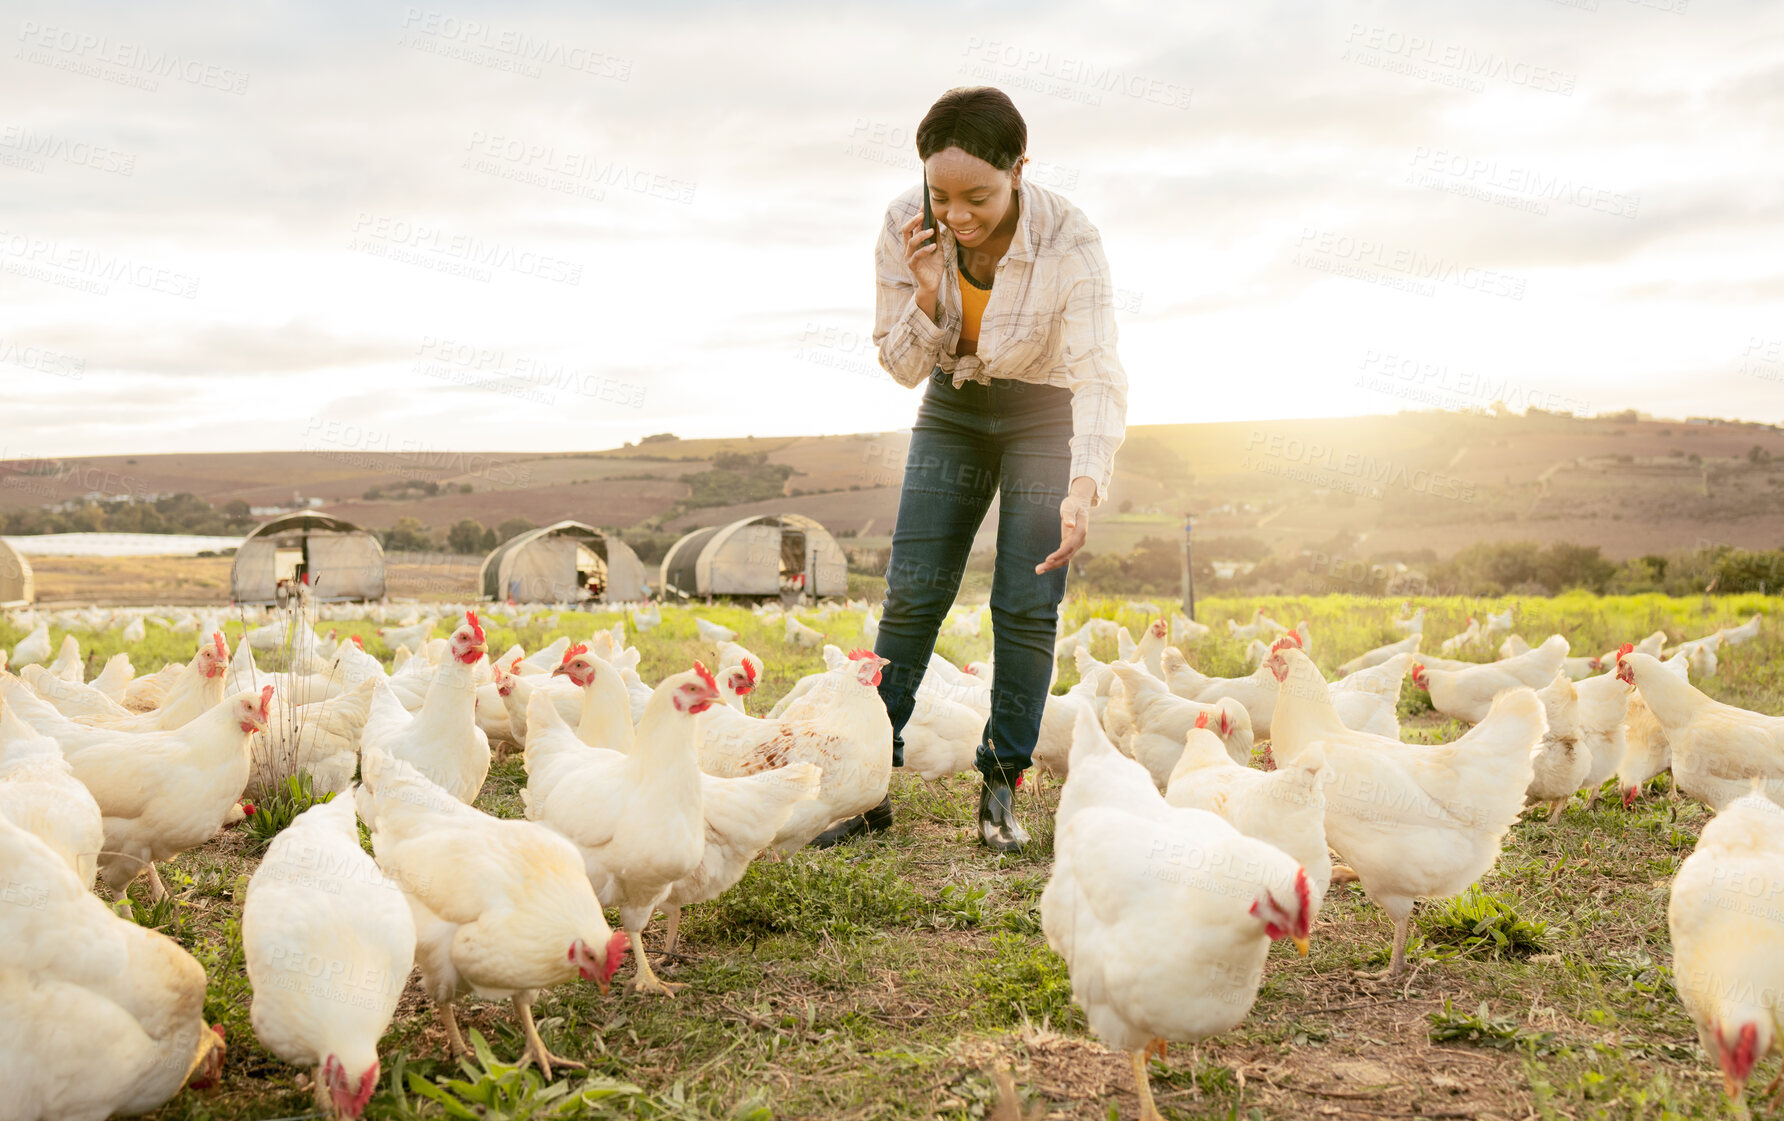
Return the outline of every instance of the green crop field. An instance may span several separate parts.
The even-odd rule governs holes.
[[[487,1062],[451,1063],[435,1016],[412,983],[380,1048],[384,1070],[369,1118],[1133,1118],[1137,1109],[1126,1056],[1098,1045],[1072,1001],[1065,963],[1045,945],[1037,908],[1051,866],[1056,783],[1026,783],[1017,803],[1034,841],[1021,855],[995,858],[973,841],[976,776],[931,783],[899,773],[892,782],[897,824],[888,835],[755,865],[730,894],[687,913],[679,953],[658,964],[663,977],[687,984],[673,999],[629,992],[630,961],[606,998],[586,983],[543,992],[534,1012],[550,1050],[588,1063],[545,1089],[535,1074],[505,1067],[524,1046],[506,1004],[466,1001],[459,1022],[487,1040]],[[1628,811],[1613,797],[1587,812],[1582,796],[1551,826],[1540,807],[1512,830],[1497,866],[1461,901],[1419,904],[1405,977],[1390,986],[1357,975],[1386,965],[1391,924],[1355,885],[1333,887],[1304,960],[1285,942],[1273,948],[1255,1007],[1240,1027],[1197,1048],[1175,1046],[1151,1067],[1157,1103],[1168,1118],[1708,1118],[1746,1115],[1728,1100],[1672,987],[1666,908],[1670,879],[1710,815],[1702,805],[1670,797],[1664,775]],[[253,1037],[239,935],[239,886],[255,864],[250,833],[237,827],[163,866],[173,903],[151,908],[142,883],[132,889],[137,920],[165,931],[202,961],[210,977],[206,1017],[227,1027],[226,1074],[214,1091],[184,1091],[152,1116],[156,1121],[314,1117],[299,1071],[272,1058]],[[1462,628],[1462,619],[1516,604],[1518,630],[1533,644],[1559,631],[1578,653],[1596,654],[1662,627],[1676,641],[1767,613],[1762,638],[1724,653],[1719,674],[1698,684],[1713,697],[1769,714],[1784,713],[1784,649],[1776,597],[1425,599],[1427,646]],[[1246,673],[1241,644],[1224,638],[1225,624],[1262,608],[1286,624],[1309,620],[1315,661],[1325,672],[1365,649],[1401,637],[1390,627],[1401,601],[1329,597],[1203,600],[1198,617],[1217,632],[1186,651],[1192,664],[1217,676]],[[759,714],[822,662],[736,606],[697,609],[734,629],[768,666],[748,705]],[[633,636],[649,683],[710,655],[695,637],[691,611],[666,609],[661,627]],[[126,646],[116,632],[78,635],[92,667],[127,649],[140,675],[192,655],[196,639],[151,626],[147,640]],[[497,761],[476,805],[497,816],[520,816],[526,775],[517,754]],[[489,626],[490,649],[587,634],[621,616],[564,614],[557,628]],[[1410,684],[1400,702],[1406,740],[1444,743],[1462,729],[1431,714]],[[1093,614],[1117,618],[1138,635],[1149,614],[1125,602],[1069,598],[1068,627]],[[841,612],[820,626],[838,646],[861,646],[859,613]],[[941,638],[939,652],[958,662],[990,653],[990,628],[980,639]],[[322,624],[364,637],[368,652],[390,658],[370,622]],[[0,621],[0,642],[9,650],[25,631]],[[1772,1058],[1753,1077],[1754,1095],[1777,1070]],[[1106,640],[1091,648],[1104,661],[1116,653]],[[1063,664],[1056,692],[1076,680]]]

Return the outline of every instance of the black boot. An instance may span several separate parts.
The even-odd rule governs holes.
[[[986,776],[983,780],[978,816],[979,833],[982,843],[996,851],[1006,853],[1020,852],[1029,840],[1028,835],[1015,817],[1013,810],[1013,779],[1000,772],[997,777]]]
[[[881,803],[862,814],[839,822],[822,832],[810,843],[810,847],[823,848],[830,847],[859,834],[870,832],[885,832],[893,826],[893,815],[889,792]]]

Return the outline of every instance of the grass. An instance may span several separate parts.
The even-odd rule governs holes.
[[[976,786],[964,775],[933,784],[902,774],[892,782],[896,822],[890,833],[753,867],[733,892],[685,913],[679,956],[656,963],[664,977],[689,985],[673,1000],[571,984],[542,993],[535,1012],[551,1050],[587,1063],[550,1096],[504,1067],[523,1047],[505,1003],[465,1001],[460,1024],[483,1034],[491,1055],[467,1068],[449,1060],[433,1013],[411,989],[381,1047],[385,1072],[368,1114],[377,1121],[461,1116],[416,1085],[434,1087],[479,1117],[798,1118],[988,1118],[999,1105],[994,1070],[1007,1065],[1023,1104],[1062,1118],[1134,1117],[1127,1059],[1096,1045],[1039,925],[1038,902],[1050,868],[1056,783],[1025,784],[1018,807],[1035,840],[1024,854],[994,858],[972,839]],[[1236,1030],[1153,1064],[1155,1094],[1168,1119],[1432,1116],[1646,1119],[1737,1117],[1671,986],[1667,884],[1709,817],[1702,807],[1649,792],[1627,812],[1613,797],[1588,812],[1577,798],[1554,825],[1536,816],[1517,825],[1476,893],[1416,910],[1410,981],[1384,989],[1354,975],[1386,965],[1391,924],[1354,884],[1331,890],[1305,960],[1276,946],[1252,1013]],[[173,902],[137,913],[193,951],[211,977],[206,1016],[225,1025],[231,1050],[219,1090],[178,1095],[154,1121],[242,1121],[309,1114],[309,1092],[253,1038],[239,936],[240,883],[257,861],[241,828],[162,866]],[[1768,610],[1767,634],[1729,653],[1706,692],[1763,712],[1784,713],[1784,645],[1774,627],[1776,600],[1567,597],[1518,601],[1518,629],[1533,641],[1557,629],[1595,653],[1664,625],[1676,640]],[[1326,670],[1393,633],[1399,601],[1326,598],[1204,601],[1197,617],[1220,628],[1260,607],[1284,623],[1311,620],[1317,662]],[[748,700],[759,714],[820,661],[737,607],[714,606],[698,613],[736,628],[767,663],[766,679]],[[636,636],[648,681],[704,658],[688,614],[667,610],[661,628]],[[581,638],[621,616],[562,614],[556,631],[511,627],[490,617],[491,647],[517,639],[532,648],[563,632]],[[514,757],[494,765],[478,806],[497,815],[518,816],[525,771]],[[151,625],[147,642],[130,649],[140,673],[190,657],[196,640]],[[1428,600],[1427,631],[1435,640],[1506,601]],[[1244,673],[1242,646],[1216,634],[1188,654],[1206,672]],[[1146,616],[1116,601],[1072,599],[1064,607],[1071,627],[1093,612],[1117,618],[1137,634]],[[1408,713],[1408,741],[1447,741],[1459,730],[1429,713]],[[813,621],[843,648],[862,644],[856,618]],[[938,646],[951,659],[984,657],[990,631],[977,640],[945,637]],[[324,624],[364,636],[371,653],[388,656],[370,624]],[[100,655],[122,647],[114,632],[81,640]],[[0,641],[10,648],[25,632],[0,620]],[[1762,1086],[1777,1069],[1774,1058],[1754,1078]],[[1076,680],[1063,661],[1056,691]]]

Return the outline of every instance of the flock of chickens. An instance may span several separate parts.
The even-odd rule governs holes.
[[[250,797],[301,771],[326,800],[276,835],[247,887],[241,926],[255,1036],[279,1059],[309,1069],[319,1110],[358,1118],[378,1084],[378,1045],[415,970],[456,1054],[468,1053],[453,1007],[466,995],[509,1002],[540,1072],[578,1064],[549,1053],[531,1017],[540,990],[585,979],[605,993],[630,949],[636,990],[673,995],[652,968],[641,935],[662,911],[666,953],[675,948],[682,909],[730,891],[757,857],[778,858],[882,800],[891,782],[891,728],[877,690],[883,658],[825,644],[824,620],[855,612],[871,641],[878,617],[853,600],[795,614],[759,607],[792,647],[823,649],[827,670],[804,677],[763,717],[744,711],[765,664],[727,627],[693,616],[707,658],[649,685],[624,620],[584,641],[491,653],[477,608],[309,605],[247,629],[232,655],[217,619],[186,610],[151,617],[197,643],[191,660],[139,678],[123,653],[90,679],[74,633],[53,651],[48,626],[143,639],[150,612],[102,609],[13,617],[33,631],[0,661],[0,841],[8,873],[0,892],[0,1075],[26,1121],[139,1114],[219,1076],[225,1041],[203,1021],[205,970],[171,939],[119,916],[93,889],[118,897],[141,876],[154,900],[168,894],[156,868],[254,812]],[[1155,618],[1138,641],[1108,618],[1058,636],[1056,662],[1074,660],[1079,682],[1046,701],[1034,763],[1063,782],[1041,922],[1098,1037],[1130,1053],[1144,1118],[1155,1118],[1145,1057],[1168,1040],[1198,1041],[1236,1026],[1251,1010],[1271,942],[1288,938],[1304,955],[1329,884],[1355,880],[1395,924],[1388,977],[1401,975],[1413,903],[1462,893],[1494,865],[1504,836],[1528,806],[1560,807],[1615,776],[1626,802],[1659,772],[1718,813],[1675,879],[1670,911],[1677,989],[1734,1096],[1779,1040],[1775,1006],[1784,968],[1784,720],[1715,702],[1689,683],[1716,670],[1717,651],[1757,637],[1761,617],[1670,648],[1662,631],[1595,657],[1573,657],[1563,635],[1532,648],[1512,632],[1510,611],[1421,654],[1423,610],[1394,622],[1408,637],[1352,658],[1329,683],[1311,658],[1308,623],[1289,631],[1260,612],[1228,637],[1250,642],[1256,670],[1240,678],[1205,677],[1183,653],[1210,633],[1182,615]],[[970,770],[989,709],[993,664],[956,665],[933,655],[905,736],[907,766],[929,779]],[[475,808],[496,744],[523,752],[525,819],[498,819]],[[1473,726],[1447,745],[1402,744],[1396,708],[1407,677],[1438,712]],[[387,622],[394,667],[317,628],[326,618]],[[629,612],[633,638],[663,624],[664,609],[646,604]],[[976,634],[982,612],[957,611],[949,633]],[[1118,659],[1100,663],[1089,650],[1099,636],[1117,640]],[[1448,654],[1488,651],[1502,637],[1497,661],[1454,661]],[[104,1037],[111,1061],[95,1071],[89,1047]]]

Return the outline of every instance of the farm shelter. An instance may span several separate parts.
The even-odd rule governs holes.
[[[662,589],[690,596],[701,595],[778,596],[801,588],[810,596],[847,595],[846,557],[829,532],[819,522],[797,513],[755,515],[724,525],[693,530],[671,545],[661,564],[659,575]]]
[[[386,595],[385,559],[382,547],[372,533],[342,519],[319,513],[297,513],[268,521],[250,532],[236,552],[231,577],[231,592],[234,603],[278,603],[279,582],[286,581],[293,585],[307,578],[316,601],[357,601],[381,599]]]
[[[574,603],[587,599],[611,603],[644,599],[645,567],[628,544],[591,526],[573,521],[565,521],[517,535],[493,550],[484,560],[478,580],[483,596],[498,601],[512,599],[518,602]]]
[[[34,598],[34,577],[32,568],[25,556],[4,539],[0,537],[0,607],[22,606],[31,603]]]

